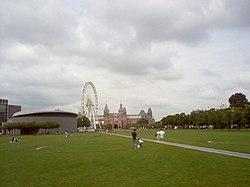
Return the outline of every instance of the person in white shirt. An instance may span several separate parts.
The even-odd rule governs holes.
[[[165,133],[165,131],[161,130],[160,133],[160,141],[163,141]]]
[[[138,138],[139,144],[141,148],[144,141],[140,138]]]
[[[160,131],[157,131],[155,135],[158,141],[160,141]]]

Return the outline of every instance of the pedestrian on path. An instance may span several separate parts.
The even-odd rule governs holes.
[[[132,136],[132,148],[135,149],[137,148],[137,135],[136,130],[135,128],[131,134]]]
[[[164,138],[165,132],[166,131],[162,130],[160,132],[160,141],[162,142]]]
[[[159,142],[160,140],[160,131],[157,131],[155,135],[155,136]]]

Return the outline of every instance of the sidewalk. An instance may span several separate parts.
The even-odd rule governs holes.
[[[168,145],[175,146],[183,148],[191,149],[196,150],[207,152],[215,153],[220,154],[231,156],[233,156],[243,158],[250,159],[250,154],[237,152],[231,151],[221,150],[212,148],[208,148],[204,147],[190,145],[177,143],[173,143],[165,141],[161,141],[144,138],[142,139],[145,141],[154,142],[156,143]],[[113,135],[123,137],[130,138],[132,137],[124,135],[116,134],[111,134]]]

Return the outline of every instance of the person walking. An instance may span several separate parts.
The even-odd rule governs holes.
[[[137,135],[136,130],[135,128],[131,134],[132,136],[132,148],[135,149],[137,148]]]
[[[160,131],[157,131],[155,135],[155,136],[159,142],[160,140]]]
[[[160,141],[162,142],[164,138],[165,132],[166,131],[162,130],[160,132]]]

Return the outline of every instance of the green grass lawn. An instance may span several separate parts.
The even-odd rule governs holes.
[[[224,130],[207,130],[209,131],[201,130],[165,130],[166,134],[164,140],[166,141],[193,145],[214,148],[219,149],[239,152],[248,153],[250,154],[250,129],[249,131],[245,130],[236,130],[232,131]],[[151,139],[156,139],[155,134],[156,134],[156,130],[147,130],[143,131],[141,130],[137,130],[138,136]],[[132,131],[115,131],[114,133],[122,134],[130,136],[131,132]]]
[[[145,187],[160,186],[247,186],[250,182],[250,160],[228,156],[191,150],[149,142],[145,142],[143,148],[133,150],[131,139],[103,134],[99,136],[99,133],[78,133],[66,139],[63,135],[25,136],[20,136],[22,142],[16,143],[9,143],[10,137],[0,137],[0,155],[1,165],[0,186],[7,187],[23,186],[27,187],[42,186],[65,186],[69,187],[94,186],[125,186],[141,186]]]

